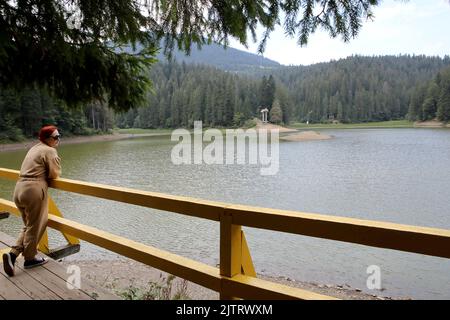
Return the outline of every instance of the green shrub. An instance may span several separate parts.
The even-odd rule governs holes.
[[[160,275],[160,282],[149,282],[147,289],[138,288],[133,286],[131,286],[124,291],[118,294],[126,300],[186,300],[190,299],[187,293],[187,280],[182,280],[174,289],[174,281],[176,277],[172,275],[170,275],[166,278]]]

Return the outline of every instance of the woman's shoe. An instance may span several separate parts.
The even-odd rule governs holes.
[[[17,256],[14,253],[10,252],[8,253],[4,253],[2,257],[3,259],[3,264],[4,270],[7,275],[11,277],[14,276],[14,267]]]
[[[31,260],[25,260],[24,264],[24,268],[27,269],[28,269],[43,265],[48,262],[48,260],[43,258],[38,257],[40,258],[35,258]]]

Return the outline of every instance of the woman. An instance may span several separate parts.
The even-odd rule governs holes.
[[[47,194],[48,184],[48,179],[54,179],[59,177],[61,173],[60,159],[56,150],[60,140],[60,135],[56,126],[44,126],[39,133],[39,138],[40,142],[31,148],[28,152],[22,164],[20,172],[20,176],[14,191],[14,201],[21,214],[24,223],[24,227],[16,243],[12,248],[10,252],[3,254],[3,262],[5,273],[10,276],[14,276],[14,264],[19,254],[23,255],[25,260],[23,265],[25,269],[31,268],[45,264],[47,260],[37,256],[37,247],[39,242],[42,237],[47,225],[48,213],[48,198]]]

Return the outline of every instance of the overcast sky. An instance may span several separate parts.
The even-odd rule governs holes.
[[[346,44],[339,38],[331,39],[326,32],[318,31],[310,37],[309,42],[305,47],[298,46],[295,39],[285,36],[281,26],[272,33],[263,56],[287,65],[306,65],[319,62],[324,62],[349,56],[355,54],[365,55],[412,54],[439,55],[439,56],[450,55],[450,0],[410,0],[409,2],[386,0],[373,10],[375,16],[374,20],[365,22],[357,37]],[[236,41],[231,41],[230,46],[257,54],[257,44],[250,43],[248,50]]]

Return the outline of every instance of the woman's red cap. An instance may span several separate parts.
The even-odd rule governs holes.
[[[57,131],[57,127],[56,127],[52,125],[48,125],[50,126],[45,126],[40,129],[39,134],[39,139],[41,142],[45,142],[45,140],[49,138],[56,129]]]

